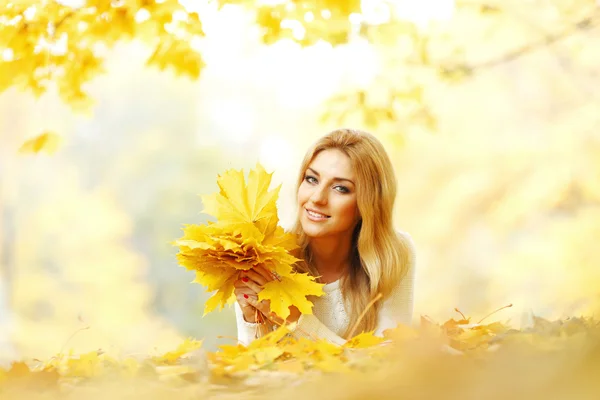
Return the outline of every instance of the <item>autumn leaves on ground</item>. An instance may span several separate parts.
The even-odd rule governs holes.
[[[133,398],[164,399],[174,397],[188,399],[278,398],[285,399],[327,398],[340,399],[396,398],[493,399],[522,398],[563,399],[595,399],[600,388],[600,326],[597,321],[579,318],[551,322],[537,317],[531,329],[521,331],[513,330],[501,323],[476,323],[461,316],[439,325],[423,316],[419,329],[400,327],[385,332],[385,339],[366,334],[359,335],[341,347],[325,342],[306,339],[294,340],[283,327],[245,347],[241,345],[225,345],[217,352],[204,352],[199,341],[188,339],[171,352],[156,356],[115,358],[101,350],[85,354],[59,354],[48,360],[31,360],[27,363],[14,363],[8,371],[0,370],[0,395],[2,399],[105,398]]]

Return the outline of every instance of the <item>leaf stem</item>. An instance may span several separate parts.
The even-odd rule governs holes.
[[[375,297],[375,298],[370,301],[360,315],[352,328],[347,336],[349,339],[352,338],[354,333],[358,327],[359,324],[366,314],[368,310],[372,307],[374,303],[381,299],[383,295],[379,292]]]
[[[455,307],[454,310],[460,314],[462,316],[463,320],[468,320],[465,316],[459,309]]]
[[[511,303],[496,310],[487,315],[481,319],[478,323],[479,324],[484,320],[495,313],[502,310],[503,309],[512,307],[512,303]]]
[[[61,347],[60,353],[63,353],[64,348],[73,337],[78,333],[83,330],[86,330],[90,328],[89,324],[88,326],[80,328],[73,332],[70,336]]]

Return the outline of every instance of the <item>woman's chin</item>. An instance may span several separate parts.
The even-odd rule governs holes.
[[[306,236],[311,237],[316,237],[323,236],[325,232],[324,231],[321,227],[316,226],[309,221],[303,221],[302,226],[303,231]]]

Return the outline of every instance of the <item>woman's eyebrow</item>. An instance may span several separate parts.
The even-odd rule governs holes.
[[[336,177],[335,177],[331,180],[336,181],[346,181],[351,183],[353,184],[355,183],[351,180],[346,178]],[[306,168],[309,170],[318,177],[321,175],[317,172],[317,171],[310,167]]]

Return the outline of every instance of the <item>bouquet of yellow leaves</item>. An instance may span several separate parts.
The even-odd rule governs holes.
[[[218,175],[217,182],[221,191],[202,197],[204,208],[203,212],[217,218],[217,222],[210,222],[206,225],[185,225],[184,236],[173,243],[181,249],[177,256],[179,263],[187,269],[196,271],[195,282],[207,287],[207,292],[217,291],[205,304],[204,316],[218,307],[222,309],[226,303],[234,301],[234,283],[239,277],[240,272],[260,266],[276,274],[280,278],[267,283],[258,296],[259,300],[269,300],[271,311],[284,320],[290,315],[289,306],[295,306],[304,314],[312,314],[312,303],[306,296],[313,295],[318,296],[323,295],[322,284],[317,283],[312,276],[295,272],[293,266],[298,260],[289,252],[297,248],[295,235],[286,232],[278,224],[276,201],[281,185],[269,192],[272,174],[267,172],[258,163],[256,169],[250,171],[246,183],[243,170],[228,169],[222,176]]]

